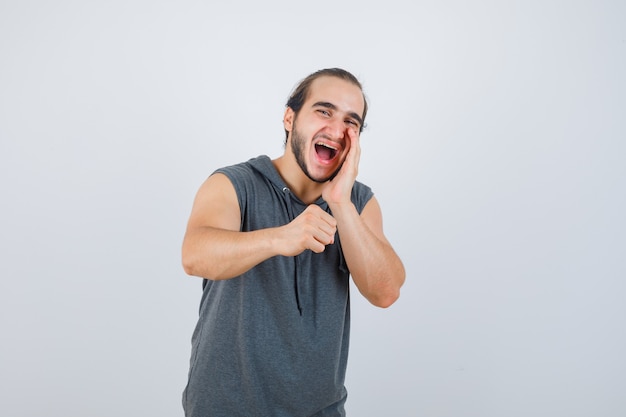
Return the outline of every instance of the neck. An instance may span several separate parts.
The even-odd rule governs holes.
[[[323,188],[325,184],[313,181],[307,177],[293,157],[290,158],[289,155],[284,155],[272,161],[279,174],[287,185],[292,193],[297,196],[300,200],[306,204],[312,204],[320,198]]]

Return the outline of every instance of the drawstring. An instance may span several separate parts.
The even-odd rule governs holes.
[[[303,311],[302,306],[300,300],[300,291],[298,279],[299,263],[298,254],[294,258],[295,265],[294,280],[294,289],[296,302],[297,306],[300,316],[302,316]],[[283,187],[282,191],[288,195],[287,208],[290,221],[292,221],[295,217],[293,211],[291,199],[290,191],[288,187]]]
[[[334,243],[340,250],[338,251],[339,259],[339,268],[342,272],[347,273],[349,273],[349,270],[347,268],[343,253],[342,249],[341,251],[341,246],[339,234],[335,231],[335,236]],[[327,206],[325,210],[328,214],[332,216],[332,213],[329,206]]]

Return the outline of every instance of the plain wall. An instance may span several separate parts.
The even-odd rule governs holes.
[[[363,140],[359,180],[372,186],[383,209],[386,234],[406,264],[407,278],[400,300],[388,310],[371,307],[355,290],[352,294],[353,327],[347,384],[350,416],[489,417],[622,416],[626,414],[626,222],[626,142],[626,3],[617,1],[415,2],[256,2],[216,5],[207,1],[31,1],[0,2],[0,416],[182,416],[180,397],[186,381],[191,338],[201,293],[201,280],[185,275],[180,264],[180,245],[195,192],[212,170],[262,154],[277,158],[282,152],[284,102],[299,79],[320,68],[342,66],[360,77],[371,105]]]

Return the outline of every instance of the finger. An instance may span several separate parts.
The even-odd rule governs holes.
[[[313,204],[311,204],[306,210],[310,211],[316,215],[320,219],[325,223],[329,225],[333,228],[336,228],[336,223],[337,225],[336,219],[330,214],[317,205]]]
[[[312,233],[315,239],[326,244],[333,241],[337,229],[335,219],[330,216],[325,216],[318,218],[313,225]],[[325,217],[331,217],[329,219]]]
[[[326,245],[323,243],[316,240],[313,240],[309,248],[307,249],[309,249],[315,253],[320,253],[324,251]]]
[[[346,155],[344,166],[346,169],[350,166],[354,166],[358,163],[359,153],[360,155],[359,149],[359,145],[357,136],[352,129],[346,127],[346,139],[348,152]],[[346,167],[345,165],[349,165]]]
[[[324,244],[332,243],[334,239],[334,236],[336,232],[336,228],[334,227],[330,227],[327,225],[320,227],[316,237],[317,240],[326,243]]]
[[[358,161],[360,154],[360,137],[354,129],[348,128],[347,130],[348,136],[350,143],[350,150],[351,154],[355,160],[356,161]]]
[[[333,216],[326,212],[323,212],[323,213],[320,218],[326,224],[331,227],[333,231],[336,229],[337,223],[336,219]]]
[[[329,233],[320,230],[320,232],[312,236],[318,242],[325,246],[334,243],[334,233]]]

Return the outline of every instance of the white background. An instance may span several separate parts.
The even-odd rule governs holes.
[[[371,104],[359,178],[373,187],[384,211],[386,233],[405,262],[408,278],[400,300],[388,310],[376,309],[353,291],[353,333],[348,374],[348,411],[351,416],[481,417],[576,416],[626,416],[626,186],[626,3],[621,1],[429,2],[256,2],[215,5],[208,1],[2,1],[0,7],[0,416],[182,416],[181,402],[201,288],[199,279],[185,276],[180,265],[180,247],[192,200],[199,185],[214,169],[264,154],[277,158],[282,152],[284,102],[299,79],[322,67],[341,66],[360,77]]]

